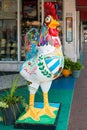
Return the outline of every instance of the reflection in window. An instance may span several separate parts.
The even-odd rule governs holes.
[[[13,60],[17,60],[17,29],[16,20],[0,20],[0,60],[8,60],[6,61]]]

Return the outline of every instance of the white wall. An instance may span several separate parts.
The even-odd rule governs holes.
[[[64,14],[63,19],[64,17],[63,24],[63,43],[64,55],[65,55],[70,58],[74,61],[78,60],[77,59],[76,50],[76,11],[75,0],[64,0],[63,3],[63,16]],[[73,21],[73,41],[68,43],[67,41],[66,43],[66,17],[72,17]]]
[[[81,58],[80,57],[79,50],[79,45],[80,41],[79,37],[81,32],[79,32],[80,30],[80,19],[79,14],[80,16],[79,11],[77,11],[76,14],[76,49],[77,59]]]
[[[80,47],[81,51],[83,49],[84,37],[84,28],[82,22],[81,23],[81,49]]]

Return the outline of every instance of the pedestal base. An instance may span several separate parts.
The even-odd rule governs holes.
[[[22,120],[17,119],[15,123],[15,127],[14,125],[15,128],[24,129],[28,129],[43,130],[47,129],[51,130],[55,130],[56,128],[58,116],[60,105],[60,103],[50,103],[50,106],[58,108],[58,109],[54,111],[55,117],[56,118],[52,118],[46,115],[40,116],[40,120],[38,121],[36,121],[29,117],[29,118]],[[43,108],[43,103],[39,102],[36,102],[35,105],[36,108]],[[24,114],[23,112],[22,116]]]

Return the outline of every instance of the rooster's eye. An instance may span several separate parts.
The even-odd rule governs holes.
[[[46,23],[50,23],[51,22],[51,18],[50,17],[46,17],[45,20]]]

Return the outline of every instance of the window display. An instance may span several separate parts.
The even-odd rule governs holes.
[[[41,23],[42,23],[38,16],[39,15],[41,15],[42,6],[41,1],[43,0],[37,1],[39,0],[18,0],[20,1],[14,0],[0,0],[0,61],[21,61],[25,60],[24,40],[24,36],[30,29],[34,27],[38,29],[38,31],[41,27]],[[58,14],[58,18],[61,23],[62,23],[62,15],[62,0],[56,0],[53,2],[55,6],[56,12]],[[59,35],[62,41],[62,29],[60,26],[59,31]],[[20,7],[17,6],[20,4]],[[38,13],[40,10],[40,14]],[[20,16],[17,15],[20,14]],[[19,27],[20,25],[20,29]],[[42,17],[41,18],[42,20]],[[61,25],[62,27],[62,24]]]
[[[26,53],[25,55],[24,38],[25,34],[32,28],[34,27],[38,29],[40,28],[40,22],[38,20],[38,10],[36,9],[38,9],[37,5],[38,3],[37,2],[39,1],[35,0],[31,1],[33,0],[22,0],[22,20],[21,24],[22,22],[21,27],[21,34],[22,38],[21,45],[21,61],[25,60],[26,56],[25,57]]]
[[[17,32],[16,27],[17,29],[16,25],[16,21],[14,20],[0,20],[0,22],[2,26],[0,26],[1,30],[0,43],[0,60],[17,60]]]
[[[3,0],[0,4],[1,4],[0,7],[1,5],[0,14],[0,60],[3,61],[8,61],[17,60],[17,23],[16,19],[17,19],[16,15],[16,11],[17,1],[15,0],[14,1],[10,0]]]
[[[22,6],[23,4],[22,10],[23,14],[23,18],[31,20],[37,20],[37,0],[32,0],[34,1],[30,0],[22,0]]]

